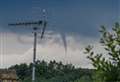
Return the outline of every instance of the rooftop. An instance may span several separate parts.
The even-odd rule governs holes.
[[[4,79],[17,80],[18,78],[16,74],[16,71],[14,70],[2,69],[0,69],[0,79]]]

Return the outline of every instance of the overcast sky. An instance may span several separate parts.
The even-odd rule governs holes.
[[[43,15],[42,10],[45,9],[46,11],[46,18],[48,22],[48,23],[45,36],[43,40],[41,42],[40,37],[40,33],[38,36],[37,55],[37,59],[49,61],[52,60],[62,61],[65,63],[71,63],[77,66],[88,68],[92,67],[93,66],[89,63],[91,62],[86,59],[86,55],[82,52],[84,52],[84,48],[89,44],[93,44],[95,46],[99,48],[95,49],[102,52],[102,49],[98,46],[100,46],[99,41],[99,30],[101,25],[105,25],[110,30],[115,22],[120,22],[120,0],[1,0],[0,3],[0,68],[7,67],[11,65],[27,62],[28,63],[32,61],[32,50],[33,42],[32,29],[27,27],[9,27],[7,23],[11,23],[25,21],[34,21],[38,20],[43,19]],[[67,45],[67,51],[65,54],[65,49]]]

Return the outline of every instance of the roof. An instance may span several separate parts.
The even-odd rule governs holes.
[[[6,79],[13,80],[17,80],[18,78],[16,74],[16,71],[14,70],[2,69],[0,69],[0,79]]]

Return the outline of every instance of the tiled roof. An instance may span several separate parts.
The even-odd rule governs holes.
[[[0,69],[0,79],[9,79],[14,80],[18,78],[16,74],[16,71],[14,70],[2,69]]]

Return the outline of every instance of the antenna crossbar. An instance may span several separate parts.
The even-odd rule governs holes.
[[[10,26],[24,26],[37,25],[44,25],[42,24],[46,23],[46,21],[38,20],[40,21],[30,22],[22,22],[7,24]]]

